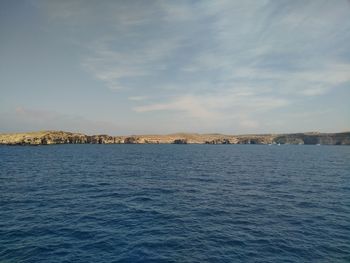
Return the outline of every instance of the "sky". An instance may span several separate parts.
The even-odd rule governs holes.
[[[20,132],[40,130],[62,130],[95,134],[123,135],[128,134],[162,134],[182,132],[241,134],[250,133],[282,133],[316,131],[325,132],[350,131],[350,0],[325,1],[321,0],[197,1],[143,0],[139,1],[59,0],[0,0],[0,132]]]

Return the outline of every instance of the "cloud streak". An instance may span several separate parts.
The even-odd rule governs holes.
[[[112,124],[117,116],[127,128],[156,122],[160,130],[175,129],[177,124],[180,130],[195,129],[230,130],[238,125],[253,132],[265,129],[264,124],[270,119],[291,119],[298,113],[295,107],[309,110],[309,116],[320,116],[315,113],[326,105],[328,109],[334,107],[338,115],[344,117],[350,113],[350,108],[335,102],[346,93],[345,88],[350,85],[350,52],[348,46],[350,42],[350,21],[348,17],[350,6],[347,0],[331,1],[322,0],[316,1],[225,1],[139,1],[41,1],[32,3],[40,14],[47,19],[46,32],[51,32],[58,39],[66,39],[71,45],[70,54],[76,54],[80,75],[75,78],[87,79],[87,88],[92,95],[86,95],[84,85],[77,87],[67,82],[67,86],[90,98],[90,104],[98,100],[96,110],[107,116]],[[309,117],[311,123],[320,124],[315,118]],[[87,107],[86,120],[93,110]],[[271,121],[270,130],[279,126]],[[306,121],[298,128],[303,131]],[[64,49],[58,56],[64,57]],[[25,104],[22,108],[33,108]],[[330,127],[333,119],[328,119]]]
[[[174,112],[183,117],[180,118],[188,118],[215,124],[222,122],[231,122],[244,127],[255,128],[258,126],[258,122],[255,116],[256,113],[265,114],[271,111],[288,105],[289,101],[280,98],[268,97],[262,97],[252,93],[242,93],[232,92],[225,95],[218,94],[216,95],[187,95],[179,97],[164,103],[158,103],[139,106],[135,107],[134,110],[141,113],[154,112],[160,111],[165,112],[169,111]]]

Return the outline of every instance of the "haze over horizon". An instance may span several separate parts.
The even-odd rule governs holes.
[[[61,1],[27,0],[17,1],[3,0],[0,4],[0,132],[20,132],[40,130],[63,130],[91,134],[104,133],[112,135],[143,134],[166,134],[178,132],[241,134],[306,132],[312,131],[337,132],[350,131],[350,18],[350,0],[329,1],[158,1]]]

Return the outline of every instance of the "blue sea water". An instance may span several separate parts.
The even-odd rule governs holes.
[[[35,147],[0,146],[0,263],[21,262],[350,262],[350,146],[306,146],[286,145],[278,146],[256,145],[56,145]]]

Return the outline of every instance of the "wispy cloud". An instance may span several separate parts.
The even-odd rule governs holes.
[[[244,1],[188,2],[148,2],[147,6],[142,3],[121,3],[115,4],[108,2],[99,4],[77,0],[68,2],[39,2],[54,18],[63,20],[75,26],[90,24],[94,26],[100,25],[99,18],[108,28],[100,33],[93,31],[96,35],[96,39],[83,44],[88,47],[88,52],[83,59],[82,66],[97,79],[105,83],[106,87],[114,90],[131,89],[143,93],[149,88],[141,85],[145,82],[160,90],[164,86],[177,86],[176,90],[187,90],[195,87],[199,81],[208,83],[212,89],[230,89],[233,85],[249,87],[263,85],[268,86],[276,93],[289,93],[293,90],[295,94],[314,96],[324,94],[332,88],[349,80],[349,61],[343,61],[341,54],[346,48],[346,39],[350,39],[348,32],[350,23],[339,19],[350,11],[349,3],[341,1],[336,5],[327,1],[292,2]],[[106,13],[102,18],[95,8]]]
[[[189,95],[181,96],[164,103],[157,103],[134,107],[134,110],[141,113],[159,111],[172,111],[176,113],[178,117],[183,116],[216,123],[221,121],[236,120],[239,124],[252,127],[257,125],[257,121],[254,121],[256,112],[265,113],[277,108],[283,107],[289,104],[288,100],[282,98],[272,97],[264,97],[248,92],[230,92],[224,95],[223,94],[197,95]]]
[[[115,90],[126,88],[127,89],[131,87],[130,85],[123,86],[123,82],[134,81],[137,77],[152,76],[158,76],[162,71],[166,70],[167,65],[166,60],[173,56],[173,54],[181,45],[180,39],[176,37],[175,38],[163,39],[156,41],[155,43],[150,41],[137,44],[132,50],[122,51],[113,49],[113,40],[107,41],[100,41],[94,44],[90,47],[91,53],[82,63],[83,67],[93,74],[98,79],[106,83],[108,88]]]
[[[132,96],[128,97],[128,100],[133,101],[142,101],[147,100],[148,97],[146,96]]]
[[[331,1],[238,1],[233,0],[207,1],[85,1],[81,0],[63,1],[38,1],[32,2],[47,19],[47,32],[53,31],[54,37],[75,40],[70,54],[77,54],[80,78],[95,79],[92,98],[105,106],[105,113],[109,114],[110,122],[114,124],[114,112],[123,112],[123,125],[135,127],[140,123],[158,122],[166,130],[172,128],[185,129],[189,127],[196,128],[230,129],[237,126],[257,130],[265,125],[261,119],[276,118],[293,118],[296,105],[313,111],[322,108],[329,95],[340,94],[346,85],[350,85],[350,54],[348,44],[350,40],[350,4],[347,0]],[[350,109],[332,102],[339,112]],[[313,121],[312,116],[322,117],[312,112],[304,118]],[[72,123],[69,119],[61,117],[68,123]],[[271,121],[271,127],[279,126]],[[81,95],[84,87],[79,87]],[[17,116],[25,116],[20,111]],[[31,117],[33,122],[39,122]]]

